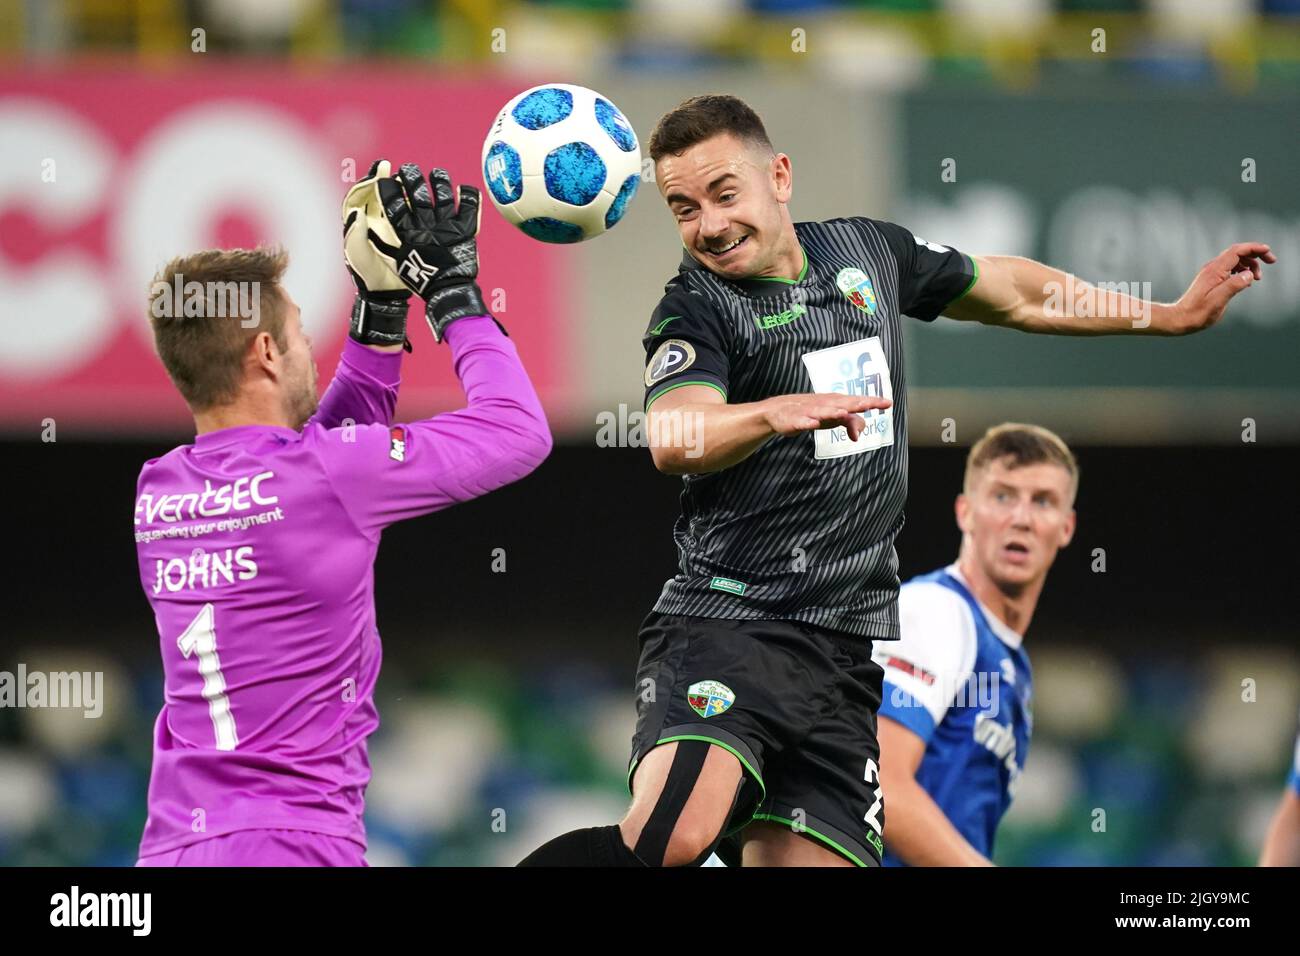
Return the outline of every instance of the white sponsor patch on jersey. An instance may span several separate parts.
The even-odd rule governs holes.
[[[807,368],[814,392],[883,397],[892,401],[892,387],[889,371],[879,337],[873,337],[805,354],[801,358]],[[869,410],[862,416],[866,427],[856,441],[851,440],[844,426],[815,431],[815,459],[826,459],[858,454],[894,444],[893,409],[880,410]]]

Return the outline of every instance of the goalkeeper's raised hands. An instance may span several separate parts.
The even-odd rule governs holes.
[[[410,291],[394,272],[391,259],[380,253],[375,241],[390,245],[397,242],[397,237],[385,214],[379,188],[380,182],[390,178],[391,164],[383,159],[374,161],[365,177],[350,189],[344,200],[342,210],[345,264],[357,288],[351,319],[350,336],[363,344],[379,346],[409,345],[406,339],[406,321]]]
[[[439,167],[431,170],[428,184],[417,165],[405,163],[394,177],[380,180],[378,187],[389,226],[396,235],[393,239],[372,233],[369,240],[391,264],[394,272],[407,288],[426,300],[426,317],[437,341],[442,341],[447,325],[459,318],[489,314],[476,281],[478,270],[477,234],[480,215],[480,193],[474,186],[460,185],[458,205],[448,173]]]

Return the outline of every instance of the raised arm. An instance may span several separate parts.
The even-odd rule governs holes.
[[[349,335],[333,379],[309,423],[331,428],[350,425],[391,424],[400,382],[401,353],[406,342],[406,323],[410,292],[369,242],[367,231],[374,223],[383,229],[379,181],[390,176],[391,168],[387,160],[375,160],[364,178],[347,191],[342,208],[344,263],[357,289],[350,320]]]
[[[466,317],[449,326],[446,333],[455,369],[467,395],[466,407],[419,421],[388,427],[378,425],[308,432],[308,439],[314,441],[330,483],[362,532],[375,538],[385,526],[479,497],[529,474],[544,460],[551,448],[551,437],[541,404],[513,345],[490,317]]]
[[[1132,294],[1132,289],[1095,286],[1062,271],[1030,259],[1011,256],[972,256],[979,275],[968,293],[949,305],[942,313],[950,318],[1040,333],[1070,335],[1131,334],[1184,335],[1210,327],[1220,319],[1230,299],[1262,277],[1262,264],[1278,261],[1267,244],[1246,242],[1231,245],[1202,268],[1181,298],[1175,303],[1156,303]]]
[[[331,484],[362,531],[374,537],[389,524],[483,495],[533,471],[548,454],[553,443],[541,404],[513,344],[485,307],[476,279],[478,267],[476,238],[479,222],[479,194],[475,188],[461,185],[457,204],[450,179],[442,168],[431,170],[432,192],[418,167],[406,163],[395,177],[379,180],[380,208],[367,216],[366,246],[410,289],[426,301],[425,316],[436,340],[450,345],[454,369],[466,393],[467,407],[401,426],[322,430],[312,433]]]
[[[334,376],[309,424],[317,424],[327,428],[374,424],[387,425],[392,422],[398,395],[402,345],[385,346],[363,345],[350,337],[346,342]]]

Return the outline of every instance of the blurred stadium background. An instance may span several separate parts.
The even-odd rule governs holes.
[[[162,697],[157,634],[138,581],[129,521],[138,466],[192,435],[184,408],[152,355],[142,302],[153,269],[176,251],[280,239],[295,257],[289,280],[328,376],[343,342],[350,294],[334,219],[349,176],[378,156],[446,165],[456,179],[479,182],[478,153],[490,119],[512,94],[539,81],[571,81],[597,88],[624,109],[645,142],[657,116],[691,93],[726,90],[749,98],[795,165],[795,218],[872,214],[967,251],[1030,254],[1095,281],[1150,281],[1155,298],[1175,299],[1203,261],[1235,239],[1263,239],[1282,259],[1213,332],[1181,342],[1058,339],[908,322],[913,452],[907,526],[898,543],[905,578],[951,560],[959,543],[950,513],[967,446],[992,422],[1026,419],[1057,429],[1081,456],[1080,534],[1057,562],[1027,641],[1036,671],[1035,734],[1019,796],[1001,833],[995,860],[1008,864],[1251,864],[1284,781],[1300,704],[1300,629],[1294,616],[1295,453],[1300,445],[1300,197],[1296,184],[1300,0],[502,0],[0,0],[0,424],[11,547],[0,628],[0,671],[103,671],[106,703],[98,720],[67,710],[0,708],[0,864],[131,864],[144,819],[152,724]],[[624,808],[636,626],[672,569],[677,480],[656,474],[643,447],[605,447],[600,420],[640,409],[641,331],[679,255],[673,225],[648,182],[616,231],[582,247],[544,248],[484,214],[484,277],[545,398],[559,442],[552,459],[527,481],[469,505],[390,530],[375,573],[385,655],[367,820],[374,864],[510,864],[555,832],[614,819]],[[417,335],[398,415],[419,417],[460,400],[444,355]]]

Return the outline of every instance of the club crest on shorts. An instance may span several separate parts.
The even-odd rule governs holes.
[[[841,269],[836,278],[837,286],[855,306],[871,315],[875,314],[877,306],[876,296],[870,280],[862,270],[852,267]]]
[[[706,718],[720,714],[728,710],[735,700],[735,695],[732,690],[722,683],[712,680],[705,680],[690,685],[687,690],[688,703],[697,713]]]

